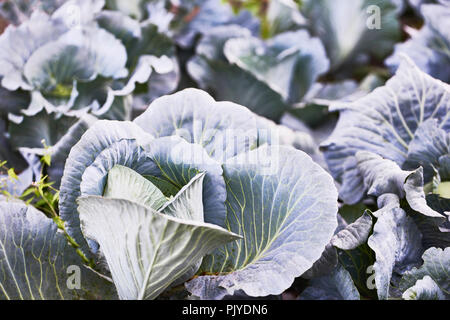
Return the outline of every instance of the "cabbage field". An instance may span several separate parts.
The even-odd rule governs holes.
[[[450,0],[4,0],[0,2],[0,300],[224,300],[449,300],[450,292]]]

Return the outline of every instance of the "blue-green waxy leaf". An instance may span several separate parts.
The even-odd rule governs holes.
[[[373,265],[375,261],[375,255],[366,242],[365,244],[361,245],[355,249],[351,250],[338,250],[338,256],[339,264],[343,266],[350,274],[354,283],[361,295],[367,298],[368,297],[375,299],[377,298],[376,285],[374,279],[374,274]]]
[[[399,166],[393,161],[385,159],[378,155],[367,151],[360,151],[356,153],[357,165],[368,194],[378,197],[379,196],[388,193],[396,194],[401,198],[405,197],[404,184],[407,178],[412,172],[401,170]]]
[[[340,117],[336,128],[332,135],[322,144],[328,166],[335,179],[343,184],[339,196],[347,203],[353,204],[361,200],[367,190],[363,183],[363,179],[355,158],[356,153],[360,151],[368,151],[394,162],[401,168],[405,166],[410,145],[415,139],[415,134],[427,119],[434,119],[440,129],[446,132],[450,131],[449,105],[450,101],[450,87],[446,84],[427,75],[418,69],[410,59],[406,58],[395,75],[384,86],[376,89],[370,94],[351,103],[340,103],[332,106],[331,110],[340,111]]]
[[[331,274],[321,277],[313,279],[308,287],[302,292],[299,298],[301,300],[360,300],[360,296],[358,291],[354,284],[349,272],[345,270],[342,266],[338,266]]]
[[[407,201],[411,208],[416,211],[421,213],[426,216],[436,219],[436,223],[443,223],[445,219],[445,216],[435,210],[427,203],[424,185],[423,172],[421,167],[410,174],[406,179],[404,186]]]
[[[178,93],[155,100],[142,115],[133,121],[155,137],[163,137],[175,135],[182,137],[189,143],[201,145],[210,157],[222,164],[226,159],[247,151],[257,146],[266,143],[272,145],[290,145],[309,153],[317,152],[317,147],[312,138],[307,133],[295,132],[283,126],[277,125],[272,121],[256,115],[243,106],[228,102],[217,102],[207,93],[197,89],[186,89]],[[202,158],[198,154],[197,159]],[[205,163],[211,162],[205,159]]]
[[[403,292],[417,284],[417,281],[427,276],[431,278],[448,300],[450,297],[450,283],[449,279],[450,267],[450,248],[448,247],[444,249],[436,248],[430,248],[424,252],[422,257],[423,263],[420,267],[414,268],[404,274],[400,282],[400,290]]]
[[[320,277],[329,276],[338,266],[339,254],[345,254],[350,255],[350,250],[354,250],[366,243],[372,228],[372,218],[367,209],[361,216],[361,212],[359,212],[360,217],[351,223],[349,224],[338,214],[338,227],[335,231],[335,233],[330,242],[327,246],[319,260],[317,260],[309,270],[302,275],[302,278],[308,279],[312,279]],[[355,264],[357,259],[352,259]]]
[[[352,250],[356,248],[360,245],[366,242],[372,229],[372,219],[370,214],[366,210],[363,215],[354,222],[348,225],[343,229],[333,236],[331,240],[331,244],[336,247],[343,250]]]
[[[33,87],[43,91],[51,91],[55,89],[58,84],[71,84],[74,78],[81,81],[91,80],[99,76],[115,78],[122,78],[127,75],[127,71],[125,67],[127,56],[125,48],[115,37],[104,30],[97,28],[77,28],[71,30],[56,40],[48,43],[36,50],[30,57],[24,67],[24,74],[26,78]],[[98,45],[102,42],[102,46]]]
[[[309,269],[319,258],[330,240],[337,225],[337,196],[334,184],[329,175],[303,152],[287,147],[272,147],[264,146],[255,150],[228,160],[224,165],[224,175],[227,185],[227,214],[226,225],[229,230],[241,235],[243,239],[229,244],[204,258],[200,273],[206,274],[192,280],[186,284],[187,289],[193,294],[202,298],[219,299],[242,289],[249,296],[264,296],[281,293],[291,285],[294,279]],[[296,162],[299,166],[291,166]]]
[[[116,165],[123,165],[129,167],[142,174],[149,168],[148,159],[142,146],[146,144],[153,138],[131,122],[108,121],[102,120],[96,122],[82,137],[78,143],[72,148],[65,165],[64,174],[61,182],[59,207],[61,218],[65,221],[68,233],[76,240],[86,254],[89,250],[86,242],[81,233],[76,205],[76,199],[83,194],[90,195],[103,195],[104,187],[106,183],[108,171]]]
[[[386,60],[386,64],[393,70],[397,68],[401,62],[403,54],[409,56],[418,66],[422,70],[428,74],[436,78],[446,82],[450,82],[450,37],[448,21],[450,16],[450,5],[433,4],[421,6],[420,11],[424,18],[425,24],[420,30],[408,29],[411,38],[403,43],[397,44],[393,55]]]
[[[213,93],[218,99],[232,101],[249,107],[254,112],[274,120],[279,120],[283,111],[289,108],[289,104],[299,102],[307,93],[320,75],[328,70],[329,63],[322,45],[318,39],[310,37],[305,30],[282,33],[267,41],[263,41],[251,36],[248,30],[234,26],[223,26],[212,29],[205,34],[196,49],[196,56],[188,62],[188,71],[192,78],[196,80],[200,87]]]
[[[249,30],[235,25],[229,26],[223,26],[217,27],[207,31],[201,39],[198,44],[196,48],[196,54],[201,56],[209,60],[219,60],[226,61],[226,57],[223,50],[225,45],[228,40],[236,38],[245,37],[250,38],[251,34]]]
[[[435,174],[435,170],[439,170],[441,166],[440,160],[442,156],[450,155],[450,135],[438,125],[438,121],[435,119],[428,119],[420,125],[415,133],[414,137],[409,146],[407,159],[404,165],[405,168],[415,169],[421,165],[424,169],[424,176],[426,181],[430,181]]]
[[[230,241],[236,240],[240,237],[217,226],[194,221],[180,219],[159,213],[148,207],[125,200],[90,196],[80,198],[78,202],[83,232],[85,236],[98,242],[106,259],[119,295],[120,299],[154,299],[195,264],[202,257],[216,248]]]
[[[187,66],[190,76],[198,83],[199,87],[211,93],[219,100],[230,101],[246,106],[255,113],[273,120],[279,120],[284,112],[290,108],[283,100],[280,94],[274,91],[266,84],[257,80],[254,76],[235,65],[231,65],[227,62],[216,60],[208,60],[200,56],[196,56],[189,61]]]
[[[328,275],[335,270],[338,265],[338,253],[336,248],[330,243],[326,247],[321,256],[318,260],[316,260],[312,267],[305,272],[302,276],[302,278],[311,279],[320,277]]]
[[[24,116],[20,123],[10,123],[9,132],[11,137],[10,141],[14,148],[30,154],[35,154],[40,156],[47,155],[51,155],[51,165],[48,169],[47,173],[51,179],[55,183],[54,187],[58,188],[63,174],[64,165],[72,147],[79,141],[81,137],[97,120],[97,118],[88,114],[81,115],[81,117],[65,115],[57,113],[48,113],[44,109],[42,111],[33,116]]]
[[[196,55],[192,59],[188,61],[187,68],[189,74],[198,84],[200,88],[207,90],[220,100],[232,101],[239,104],[246,106],[253,111],[258,114],[277,121],[289,107],[283,100],[280,94],[274,91],[265,83],[260,81],[251,74],[235,65],[230,64],[224,54],[224,46],[227,41],[231,39],[251,36],[250,32],[246,29],[231,25],[232,26],[220,26],[207,31],[200,41],[196,49]]]
[[[441,198],[436,194],[428,194],[426,197],[427,204],[435,211],[443,215],[439,218],[422,215],[413,215],[416,224],[423,236],[422,240],[422,244],[425,250],[432,247],[443,248],[450,247],[450,238],[448,214],[445,213],[450,211],[450,203],[448,199]],[[442,220],[447,220],[446,222],[442,223]]]
[[[74,248],[69,245],[63,233],[59,232],[56,224],[41,212],[20,202],[8,202],[2,201],[0,205],[0,299],[27,300],[94,299],[114,299],[116,294],[113,285],[85,267]]]
[[[99,25],[103,29],[107,30],[117,38],[121,40],[123,44],[127,47],[132,43],[135,38],[142,36],[142,32],[140,22],[119,11],[102,10],[101,12],[96,15],[95,20]]]
[[[433,280],[430,276],[425,276],[422,280],[417,280],[416,284],[412,287],[408,289],[402,294],[402,298],[406,300],[445,300],[444,294],[437,284]]]
[[[388,299],[391,294],[391,282],[393,279],[393,274],[400,275],[414,266],[420,264],[420,257],[422,253],[421,235],[412,218],[408,217],[402,208],[398,208],[386,209],[377,215],[378,219],[374,226],[373,234],[369,237],[368,244],[376,255],[376,260],[374,265],[375,277],[375,282],[379,299]]]
[[[135,92],[133,99],[133,107],[139,109],[147,108],[149,102],[165,94],[170,93],[175,90],[178,85],[180,76],[180,72],[177,60],[175,56],[175,47],[171,39],[159,31],[157,26],[149,23],[140,23],[119,11],[113,11],[105,10],[96,16],[96,21],[102,29],[106,30],[122,41],[127,51],[127,68],[132,71],[127,80],[127,85],[119,91],[123,94],[132,92],[135,88],[136,84],[140,84],[139,93]],[[147,87],[147,90],[143,89],[144,83]]]
[[[368,194],[377,197],[387,194],[396,194],[400,199],[405,198],[412,209],[424,215],[442,220],[442,215],[428,206],[425,195],[424,187],[423,168],[421,167],[413,171],[401,170],[399,166],[394,162],[390,160],[384,159],[376,154],[365,151],[360,151],[356,153],[357,165],[360,175]]]
[[[67,26],[55,23],[48,15],[42,12],[37,11],[32,14],[30,19],[17,27],[11,26],[7,28],[0,38],[0,74],[2,77],[2,86],[13,91],[19,88],[29,90],[32,88],[23,75],[23,69],[26,63],[35,50],[51,40],[67,31]]]
[[[394,1],[386,0],[357,0],[353,1],[341,0],[305,0],[302,6],[302,12],[308,21],[311,32],[319,37],[324,44],[331,62],[331,69],[335,71],[344,66],[348,66],[350,71],[356,65],[366,62],[370,56],[382,58],[391,52],[393,46],[400,36],[400,30]]]
[[[32,149],[34,152],[42,154],[44,150],[44,147],[54,147],[58,149],[57,144],[63,139],[68,139],[70,129],[72,128],[78,127],[81,122],[85,123],[85,127],[88,127],[91,123],[95,122],[95,117],[87,115],[83,117],[83,119],[73,116],[66,116],[62,114],[52,113],[48,114],[44,109],[40,112],[32,117],[25,116],[21,123],[11,123],[9,130],[11,137],[11,143],[16,149],[23,148]],[[80,138],[81,134],[77,137]]]
[[[255,115],[244,107],[228,102],[217,102],[207,93],[197,89],[187,89],[172,95],[163,97],[154,101],[144,113],[133,121],[142,128],[142,129],[156,137],[161,137],[177,135],[189,142],[201,145],[212,158],[222,163],[227,159],[248,150],[256,144],[258,135]]]
[[[325,51],[319,39],[310,37],[306,31],[302,30],[300,31],[283,33],[265,42],[255,38],[244,37],[231,39],[226,42],[224,48],[224,53],[229,62],[238,66],[242,69],[249,72],[262,82],[266,83],[270,88],[281,95],[284,101],[291,103],[297,103],[305,96],[319,76],[327,71],[329,66],[329,62],[326,56]]]
[[[21,109],[30,104],[30,96],[28,92],[22,90],[12,91],[8,90],[1,86],[0,87],[0,116],[6,116],[10,113],[16,115],[20,114]]]
[[[151,1],[131,0],[126,2],[114,0],[107,0],[107,7],[114,10],[118,10],[140,21],[148,22],[158,27],[159,32],[164,33],[173,39],[182,49],[190,49],[195,43],[196,37],[217,26],[226,25],[240,25],[250,30],[256,34],[259,27],[259,21],[252,15],[248,11],[244,10],[238,14],[235,14],[228,3],[218,0],[203,0],[197,1],[185,0],[174,2],[165,0],[157,1]]]
[[[254,34],[258,33],[259,25],[259,21],[249,12],[244,10],[238,14],[234,14],[229,3],[225,3],[219,0],[203,0],[200,7],[195,1],[180,1],[183,8],[180,14],[175,17],[173,23],[176,27],[174,36],[177,43],[184,48],[189,48],[193,45],[197,35],[200,35],[217,26],[230,25],[238,25],[250,30]]]
[[[49,111],[66,111],[77,112],[87,110],[104,119],[130,119],[132,104],[130,93],[140,90],[136,103],[141,105],[143,100],[149,101],[176,88],[180,76],[173,43],[168,37],[158,32],[157,27],[147,23],[143,24],[119,12],[102,11],[106,1],[100,0],[72,0],[66,2],[50,16],[39,11],[18,27],[12,27],[0,37],[0,46],[2,50],[0,61],[2,81],[3,86],[11,91],[20,88],[31,92],[32,98],[26,111],[28,115],[34,115],[45,107]],[[27,39],[26,44],[14,39]],[[42,31],[34,33],[32,29]]]
[[[201,172],[205,172],[203,192],[203,199],[205,222],[212,223],[224,227],[226,211],[225,206],[226,192],[224,179],[222,175],[223,171],[220,163],[211,158],[201,145],[194,143],[189,143],[185,140],[177,136],[168,136],[153,140],[146,148],[148,160],[146,164],[147,168],[144,175],[158,186],[161,186],[152,179],[156,179],[159,181],[167,182],[178,191],[188,184],[196,176]]]
[[[0,118],[0,162],[7,161],[7,163],[12,164],[15,168],[15,169],[20,171],[24,170],[27,166],[25,159],[21,156],[19,152],[15,152],[11,145],[10,140],[7,136],[6,127],[6,123]]]
[[[103,1],[89,1],[78,0],[67,2],[50,16],[37,10],[29,19],[17,27],[10,27],[6,33],[1,36],[2,55],[0,59],[0,64],[2,64],[3,86],[11,90],[19,88],[27,90],[37,90],[58,95],[66,95],[75,80],[92,80],[98,75],[115,78],[121,78],[126,76],[127,71],[125,67],[127,56],[124,46],[111,34],[91,23],[95,14],[99,12],[104,5]],[[17,41],[17,39],[27,39],[27,41]]]

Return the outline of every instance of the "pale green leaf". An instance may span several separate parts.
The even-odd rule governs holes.
[[[149,181],[139,174],[130,168],[119,165],[115,165],[108,173],[108,178],[103,196],[107,198],[123,199],[135,202],[139,204],[147,206],[155,210],[159,210],[167,201],[167,199],[159,189]]]
[[[217,226],[199,222],[183,220],[159,213],[149,208],[126,200],[110,199],[94,196],[78,198],[80,216],[83,232],[85,236],[98,242],[107,262],[119,295],[120,299],[154,299],[172,283],[188,271],[190,267],[206,254],[218,247],[230,241],[236,240],[240,237]]]

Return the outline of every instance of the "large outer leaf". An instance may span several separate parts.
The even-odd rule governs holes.
[[[446,132],[450,131],[450,118],[448,113],[450,101],[450,87],[438,80],[432,78],[419,70],[410,59],[405,59],[395,76],[388,81],[384,87],[378,88],[365,97],[349,104],[338,104],[330,109],[341,112],[339,121],[335,130],[329,139],[322,144],[328,166],[333,176],[343,184],[340,196],[346,203],[356,203],[361,199],[366,190],[358,180],[359,171],[355,163],[355,154],[359,151],[369,151],[395,162],[402,167],[407,157],[408,149],[418,127],[426,120],[432,118],[436,119],[440,128]]]
[[[187,67],[190,76],[198,83],[199,87],[212,93],[217,99],[222,100],[231,101],[248,107],[249,109],[258,114],[274,120],[279,120],[284,111],[290,108],[283,100],[280,94],[274,91],[265,83],[260,81],[250,73],[241,69],[235,65],[230,65],[223,53],[223,46],[229,39],[250,36],[248,30],[234,26],[220,26],[212,29],[206,32],[196,49],[197,55],[188,62]]]
[[[228,40],[224,47],[224,53],[230,63],[234,63],[242,69],[247,71],[254,75],[257,79],[265,83],[273,90],[281,95],[286,102],[291,103],[297,103],[305,96],[320,75],[328,71],[329,63],[323,46],[318,38],[311,38],[305,30],[293,32],[286,32],[275,37],[266,42],[261,41],[257,38],[237,38]]]
[[[187,89],[172,95],[163,97],[154,101],[145,112],[133,121],[146,131],[156,137],[179,135],[189,142],[202,145],[213,158],[221,163],[227,159],[248,150],[257,142],[256,117],[245,107],[228,102],[217,102],[207,93],[197,89]]]
[[[78,199],[83,231],[86,237],[94,239],[100,244],[102,252],[105,256],[119,295],[121,299],[154,299],[175,280],[181,276],[204,255],[216,248],[239,237],[224,229],[213,225],[179,219],[166,215],[161,214],[149,208],[126,200],[112,199],[91,196]]]
[[[97,122],[84,134],[80,140],[72,149],[66,162],[64,173],[61,183],[59,208],[61,217],[66,223],[68,232],[78,243],[86,254],[89,250],[86,242],[81,233],[78,214],[75,201],[82,193],[102,195],[108,171],[117,164],[129,166],[139,173],[145,172],[147,157],[140,145],[145,145],[151,137],[134,124],[129,122],[108,121],[102,120]],[[107,163],[107,167],[99,164]]]
[[[115,297],[115,290],[111,284],[83,266],[81,259],[76,252],[68,243],[64,235],[58,231],[55,223],[41,212],[20,202],[0,202],[0,299],[24,299],[28,300],[41,299],[110,299]],[[69,284],[77,284],[70,278],[77,267],[80,271],[80,289],[72,289]]]
[[[200,276],[187,283],[188,290],[195,295],[204,298],[221,298],[240,290],[251,296],[266,296],[272,294],[279,294],[289,287],[295,278],[306,272],[321,255],[330,240],[337,225],[336,213],[337,213],[336,191],[331,177],[304,153],[287,147],[270,147],[266,146],[229,160],[224,166],[224,174],[227,185],[227,227],[230,231],[242,235],[243,239],[226,246],[205,257],[201,271],[218,276]]]

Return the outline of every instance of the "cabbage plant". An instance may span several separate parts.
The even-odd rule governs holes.
[[[72,0],[66,2],[48,13],[37,9],[19,25],[10,25],[0,37],[1,92],[3,97],[0,108],[0,115],[8,120],[7,129],[12,139],[9,143],[13,150],[43,156],[44,149],[53,155],[54,165],[51,174],[54,181],[59,182],[68,152],[90,125],[98,118],[126,120],[131,118],[133,106],[137,107],[138,99],[149,101],[176,88],[179,70],[174,54],[174,46],[169,38],[158,32],[157,27],[149,23],[141,23],[119,12],[104,10],[105,1]],[[152,86],[152,75],[157,75],[158,81]],[[165,78],[170,79],[170,85],[164,82]],[[134,102],[131,94],[136,91]]]
[[[157,25],[159,30],[174,40],[181,48],[186,49],[192,48],[195,44],[196,38],[207,30],[216,26],[237,24],[252,30],[253,33],[258,33],[259,27],[259,21],[253,17],[249,12],[245,10],[236,15],[233,12],[231,7],[227,2],[218,0],[183,0],[179,1],[167,0],[133,0],[129,1],[111,0],[107,0],[107,5],[110,9],[120,11],[132,17],[141,21],[147,21]]]
[[[210,30],[202,38],[196,49],[196,56],[189,61],[187,66],[189,73],[202,89],[209,90],[221,99],[235,102],[247,106],[253,111],[272,120],[279,120],[285,111],[290,109],[292,104],[300,102],[320,76],[328,70],[329,62],[322,44],[317,38],[312,38],[306,30],[291,31],[285,32],[265,41],[253,36],[247,29],[236,26],[221,26]]]
[[[179,0],[8,0],[0,1],[0,300],[73,299],[174,300],[241,299],[356,300],[450,300],[450,162],[448,58],[446,20],[449,0],[279,0],[263,1]]]
[[[368,95],[351,103],[339,103],[331,107],[340,112],[339,121],[334,132],[322,145],[329,168],[336,180],[340,182],[340,199],[353,205],[368,196],[376,198],[378,210],[372,214],[378,218],[367,244],[376,254],[374,269],[378,299],[387,299],[391,297],[418,298],[422,295],[434,294],[435,298],[447,296],[448,277],[442,275],[448,270],[449,218],[447,209],[448,197],[446,192],[448,175],[448,100],[449,86],[421,71],[410,58],[405,57],[395,75],[382,87],[378,88]],[[422,268],[421,261],[429,259],[430,252],[436,252],[436,259],[444,259],[443,269],[437,269],[435,274],[422,274],[431,277],[412,283],[412,275]]]
[[[206,93],[191,88],[173,95],[157,99],[135,122],[124,122],[100,120],[86,132],[70,152],[61,185],[60,214],[68,233],[78,244],[88,259],[105,259],[107,267],[104,272],[111,275],[121,299],[155,298],[170,286],[186,283],[186,287],[193,295],[209,298],[218,298],[242,291],[251,296],[264,296],[280,293],[290,286],[294,279],[309,269],[320,256],[336,227],[337,193],[331,177],[305,153],[288,145],[293,142],[283,140],[279,126],[257,116],[244,107],[228,102],[216,102]],[[291,167],[290,163],[300,163],[298,167]],[[161,244],[161,251],[154,249]]]
[[[402,55],[407,54],[423,71],[432,76],[448,83],[450,80],[448,67],[450,59],[450,36],[448,33],[448,29],[443,22],[448,20],[450,13],[450,3],[446,0],[439,4],[426,4],[421,6],[421,12],[424,16],[425,24],[420,30],[409,28],[407,30],[410,35],[410,39],[403,43],[397,44],[394,54],[386,61],[387,65],[395,70],[400,63]]]

